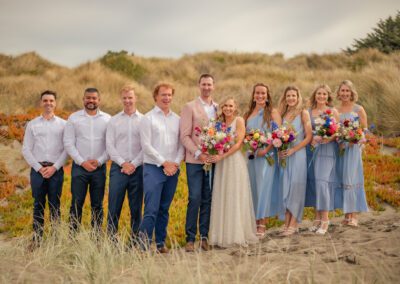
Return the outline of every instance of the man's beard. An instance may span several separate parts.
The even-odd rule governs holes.
[[[89,103],[84,105],[85,107],[85,109],[89,110],[93,111],[91,110],[96,110],[98,107],[99,106],[91,103]]]

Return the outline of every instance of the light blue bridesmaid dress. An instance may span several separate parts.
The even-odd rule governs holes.
[[[274,165],[270,166],[264,157],[256,157],[253,159],[248,161],[248,169],[250,181],[256,220],[279,215],[282,210],[281,206],[282,202],[282,195],[279,189],[279,167],[277,159],[277,151],[274,149],[269,152],[275,161]],[[265,123],[263,126],[263,108],[255,116],[247,120],[247,130],[254,129],[260,129],[265,132],[271,132],[271,125],[269,128]]]
[[[307,158],[308,166],[307,179],[306,202],[305,200],[306,207],[310,206],[315,208],[319,211],[330,211],[335,208],[335,204],[334,200],[335,196],[335,189],[337,186],[336,159],[338,154],[338,146],[335,140],[327,144],[319,144],[312,152],[309,144],[307,147]],[[313,130],[315,129],[315,121],[310,109],[309,111]]]
[[[335,207],[343,209],[344,213],[363,212],[368,211],[368,207],[364,187],[364,178],[363,171],[362,154],[360,146],[358,144],[351,146],[346,145],[344,155],[338,156],[337,161],[338,185],[335,192]],[[351,119],[358,117],[359,105],[354,105],[352,112],[344,113],[340,113],[340,120]]]
[[[298,223],[301,223],[304,209],[307,179],[307,165],[306,148],[304,147],[296,152],[292,155],[286,158],[286,167],[281,169],[281,179],[280,186],[283,196],[283,209],[280,218],[284,218],[285,209],[289,210],[296,219]],[[297,134],[296,139],[293,143],[292,147],[304,140],[305,135],[301,117],[301,113],[290,123],[294,128],[294,129]]]

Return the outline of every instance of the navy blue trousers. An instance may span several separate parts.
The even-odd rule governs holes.
[[[46,179],[38,172],[36,172],[32,167],[30,174],[30,178],[32,191],[32,195],[34,199],[33,214],[33,229],[35,234],[35,238],[41,239],[43,235],[44,217],[44,212],[46,205],[46,196],[48,201],[50,214],[50,219],[52,223],[59,221],[60,217],[60,198],[62,193],[62,189],[64,173],[63,168],[55,172],[52,177]]]
[[[148,164],[144,164],[143,168],[144,178],[144,213],[142,222],[139,230],[142,243],[147,247],[150,243],[155,230],[155,239],[157,247],[162,247],[165,245],[165,241],[167,234],[167,228],[169,216],[169,209],[175,193],[179,175],[179,171],[173,176],[166,176],[163,171],[163,167],[157,167],[156,165]]]
[[[82,210],[88,189],[89,190],[91,205],[91,224],[94,229],[100,230],[103,220],[103,204],[106,176],[106,165],[104,164],[92,172],[88,172],[82,167],[73,163],[71,174],[71,184],[72,200],[70,210],[70,224],[71,230],[77,230],[82,218]]]
[[[186,218],[186,224],[185,228],[186,232],[186,242],[195,242],[197,231],[197,224],[199,224],[200,239],[207,239],[209,230],[211,209],[212,191],[212,180],[210,185],[210,179],[214,170],[214,164],[210,172],[204,172],[202,164],[186,163],[186,168],[189,194]]]
[[[115,236],[118,230],[118,225],[125,196],[127,194],[130,209],[131,225],[131,237],[136,239],[141,221],[143,194],[143,167],[141,166],[137,167],[135,171],[132,175],[121,173],[121,167],[115,163],[112,163],[110,173],[109,187],[108,204],[108,215],[107,230],[110,236]]]

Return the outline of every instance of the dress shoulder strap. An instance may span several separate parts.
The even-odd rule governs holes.
[[[353,111],[358,113],[358,111],[359,111],[361,106],[357,104],[354,104],[353,109]]]

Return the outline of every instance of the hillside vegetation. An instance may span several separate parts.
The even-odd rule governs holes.
[[[304,97],[308,97],[316,85],[326,82],[334,91],[342,80],[349,79],[355,83],[360,96],[360,103],[366,108],[370,123],[374,123],[383,133],[400,134],[400,112],[396,109],[400,102],[400,52],[385,54],[375,50],[362,50],[354,54],[339,53],[322,55],[311,54],[297,56],[287,59],[281,54],[268,55],[261,53],[240,53],[214,52],[186,55],[178,59],[139,57],[124,51],[116,52],[111,51],[96,61],[86,63],[72,69],[66,68],[49,62],[33,52],[14,57],[0,54],[0,112],[7,114],[24,113],[37,105],[39,93],[46,89],[56,90],[59,95],[59,107],[67,111],[74,111],[82,107],[82,91],[89,86],[98,87],[102,94],[102,109],[114,115],[121,108],[118,93],[121,86],[128,82],[134,84],[139,98],[139,109],[143,112],[149,111],[153,104],[151,93],[156,82],[165,81],[173,83],[176,88],[176,92],[173,109],[179,113],[183,104],[198,95],[197,80],[200,74],[206,72],[212,73],[216,78],[216,101],[227,95],[234,95],[239,102],[242,112],[246,109],[253,83],[263,82],[271,86],[275,103],[287,84],[295,84],[300,88]]]

